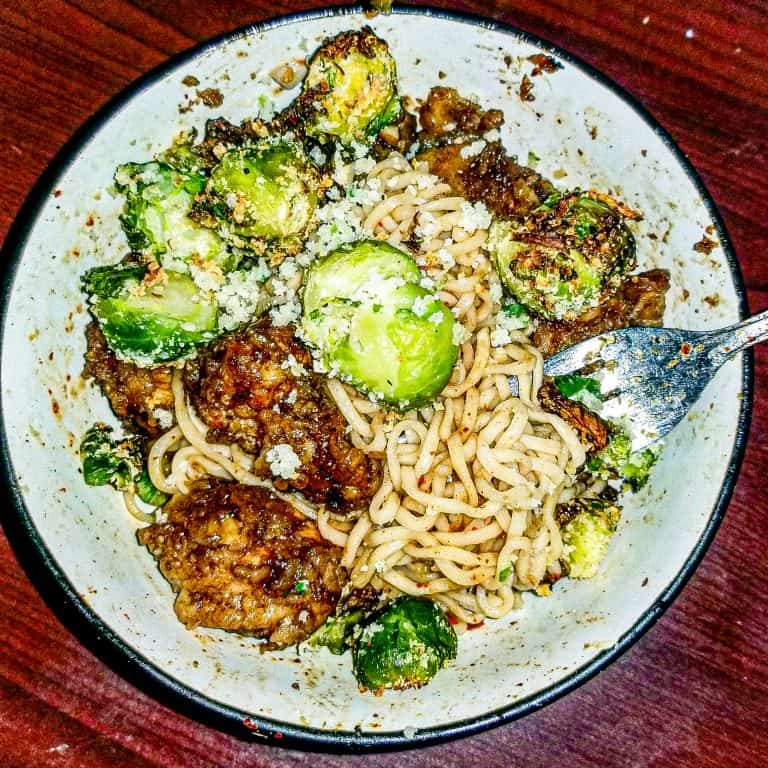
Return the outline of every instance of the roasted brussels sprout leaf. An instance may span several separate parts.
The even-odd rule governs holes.
[[[605,202],[576,191],[565,195],[554,194],[540,207],[523,219],[507,221],[496,219],[490,227],[487,246],[494,259],[501,280],[516,299],[533,313],[549,320],[571,320],[598,303],[603,295],[617,286],[621,278],[635,266],[635,240],[620,213]]]
[[[92,486],[112,485],[119,490],[124,490],[131,486],[137,468],[141,463],[141,453],[133,440],[114,441],[111,437],[111,429],[105,425],[97,424],[86,431],[80,446],[80,453],[85,483]]]
[[[352,634],[355,626],[360,623],[364,615],[361,609],[353,610],[331,617],[309,637],[308,641],[311,646],[326,646],[334,655],[341,655],[351,647]]]
[[[303,147],[295,142],[281,139],[276,141],[266,141],[229,150],[212,170],[205,192],[196,202],[194,216],[202,225],[217,229],[223,237],[239,247],[246,247],[261,254],[268,245],[286,253],[298,251],[313,222],[320,179],[319,173],[306,156]]]
[[[141,471],[134,479],[136,493],[143,502],[153,506],[161,506],[170,498],[168,495],[156,488],[149,477],[146,465],[142,465]]]
[[[132,360],[140,365],[151,365],[178,359],[192,352],[197,345],[214,338],[217,328],[217,306],[212,295],[200,290],[189,276],[171,271],[161,272],[155,282],[147,281],[148,276],[144,267],[121,264],[90,269],[84,276],[83,283],[92,311],[110,347],[119,357]]]
[[[121,491],[133,489],[142,501],[155,506],[162,506],[169,497],[154,486],[149,477],[143,460],[141,446],[137,438],[128,438],[115,441],[111,436],[111,428],[102,424],[96,424],[87,430],[81,442],[80,451],[84,481],[91,486],[111,485]]]
[[[204,173],[205,163],[203,158],[196,148],[195,142],[198,134],[195,128],[176,136],[171,146],[160,154],[160,160],[181,173],[199,175]]]
[[[450,660],[457,656],[457,639],[455,631],[437,604],[428,599],[407,596],[395,600],[381,613],[365,624],[353,647],[353,667],[355,675],[361,688],[377,692],[387,688],[403,689],[425,685]]]
[[[632,452],[630,435],[620,426],[615,424],[612,427],[612,434],[606,447],[588,460],[585,469],[589,472],[606,480],[619,478],[625,482],[631,490],[638,491],[647,483],[651,469],[660,456],[663,446],[661,441],[640,451]]]
[[[573,578],[592,578],[598,573],[599,567],[605,556],[621,515],[621,508],[611,502],[600,499],[581,499],[557,506],[556,516],[562,535],[564,555],[561,559],[561,564],[566,574]]]
[[[304,129],[307,134],[322,139],[328,137],[336,139],[344,146],[371,143],[382,128],[397,121],[402,110],[397,91],[396,65],[386,42],[377,37],[369,27],[356,31],[345,32],[325,42],[312,57],[297,106],[304,122]]]
[[[163,267],[186,272],[188,264],[214,263],[224,270],[235,267],[237,258],[228,251],[217,233],[198,225],[189,218],[194,198],[205,187],[205,176],[180,161],[181,145],[174,154],[178,162],[189,167],[186,171],[178,170],[165,163],[151,162],[142,164],[130,163],[117,167],[114,178],[116,188],[127,198],[121,221],[125,234],[133,251],[153,256]]]
[[[313,264],[305,277],[304,304],[301,332],[306,341],[318,351],[324,365],[331,374],[400,409],[421,406],[431,401],[447,383],[457,356],[458,348],[453,339],[454,317],[434,294],[420,286],[421,272],[409,255],[379,241],[362,241],[342,248]]]

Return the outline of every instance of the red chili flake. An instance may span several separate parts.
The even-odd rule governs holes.
[[[448,620],[451,625],[455,625],[458,623],[458,619],[453,615],[451,614],[447,614],[447,618]]]
[[[692,345],[688,342],[686,342],[681,345],[680,350],[680,354],[684,357],[689,356],[692,350]]]
[[[274,734],[274,738],[277,739],[281,739],[283,736],[283,734],[279,732],[275,732]]]

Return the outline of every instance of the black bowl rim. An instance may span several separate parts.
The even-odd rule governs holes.
[[[719,528],[733,492],[747,444],[752,408],[754,368],[753,356],[750,351],[743,356],[741,408],[733,448],[720,493],[704,531],[675,578],[618,642],[555,684],[525,698],[482,715],[430,728],[388,732],[326,731],[258,717],[213,700],[179,682],[143,657],[112,631],[80,597],[42,541],[27,510],[12,465],[1,406],[0,411],[0,449],[5,496],[3,524],[10,543],[33,584],[63,623],[97,656],[132,683],[166,705],[195,720],[243,738],[257,737],[266,743],[309,750],[340,752],[381,751],[425,746],[475,734],[522,717],[548,705],[591,679],[637,642],[671,604],[696,569]],[[16,217],[3,246],[0,282],[0,326],[5,334],[8,304],[24,245],[56,180],[69,168],[88,139],[122,105],[169,72],[202,53],[231,40],[312,19],[362,14],[364,7],[344,5],[289,14],[227,32],[177,54],[136,80],[107,102],[83,124],[57,154],[35,184]],[[748,315],[747,295],[736,255],[717,207],[696,170],[666,130],[635,97],[587,62],[546,40],[505,23],[464,12],[425,6],[394,6],[393,14],[428,16],[499,31],[536,46],[575,67],[619,97],[666,145],[698,192],[714,224],[728,263],[742,318]]]

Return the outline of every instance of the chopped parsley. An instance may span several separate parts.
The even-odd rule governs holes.
[[[568,398],[584,405],[591,410],[598,410],[603,399],[599,381],[593,378],[569,374],[569,375],[554,376],[554,384],[563,395]]]
[[[525,306],[519,303],[511,302],[503,305],[503,311],[507,316],[512,317],[521,317],[527,315]]]

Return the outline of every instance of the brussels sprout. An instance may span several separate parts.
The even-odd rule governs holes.
[[[540,207],[523,219],[506,221],[495,219],[490,228],[487,247],[494,259],[500,277],[510,292],[530,311],[547,319],[572,320],[588,308],[597,306],[605,291],[615,288],[623,275],[635,266],[635,240],[620,214],[606,203],[575,191],[563,196],[553,195]]]
[[[155,506],[161,506],[169,497],[154,486],[149,478],[142,456],[141,445],[135,437],[116,441],[111,438],[111,428],[101,424],[96,424],[86,431],[80,446],[80,452],[84,481],[91,486],[111,485],[119,490],[134,489],[141,500]]]
[[[564,546],[561,564],[566,574],[573,578],[593,578],[597,573],[600,565],[607,552],[610,541],[619,521],[621,509],[613,503],[600,499],[577,499],[566,504],[559,505],[556,514]]]
[[[120,218],[126,236],[132,249],[151,256],[167,268],[185,272],[189,263],[209,262],[217,264],[223,269],[231,269],[238,261],[225,247],[221,239],[216,233],[197,225],[189,216],[195,196],[205,187],[205,177],[195,170],[183,172],[164,163],[150,162],[143,164],[130,163],[117,167],[114,178],[116,188],[127,197],[124,211]]]
[[[326,368],[355,386],[399,408],[418,407],[431,401],[447,383],[458,354],[458,348],[453,339],[454,317],[435,295],[419,285],[420,271],[410,256],[388,245],[375,241],[363,241],[334,252],[322,260],[315,262],[305,277],[304,310],[301,327],[305,340],[319,351]]]
[[[249,247],[260,254],[268,244],[286,253],[298,251],[313,222],[320,179],[319,173],[307,158],[301,145],[287,140],[278,140],[243,146],[229,150],[212,170],[205,192],[195,204],[195,217],[201,224],[218,229],[221,234],[239,247]]]
[[[401,689],[424,686],[450,660],[455,658],[457,653],[457,638],[453,628],[437,604],[425,598],[403,597],[394,601],[380,614],[364,626],[353,647],[353,668],[360,687],[376,692],[386,688]]]
[[[338,616],[331,617],[309,637],[308,641],[311,646],[326,646],[334,655],[341,655],[350,648],[352,635],[355,626],[359,624],[364,615],[361,609],[348,611]]]
[[[631,439],[627,432],[618,425],[613,424],[611,437],[607,446],[600,452],[588,460],[585,469],[589,472],[607,480],[619,477],[634,491],[640,490],[648,480],[651,469],[660,456],[663,446],[661,442],[655,444],[640,451],[631,452]]]
[[[395,62],[390,53],[386,42],[377,37],[370,28],[366,27],[361,30],[345,32],[323,43],[311,59],[298,105],[304,119],[304,130],[309,135],[321,138],[327,136],[335,137],[342,145],[349,146],[355,143],[370,144],[381,129],[399,119],[402,107],[396,91],[397,79]]]
[[[84,290],[88,295],[91,308],[111,349],[120,357],[129,359],[141,365],[150,365],[178,359],[192,352],[197,345],[214,338],[217,328],[217,308],[213,295],[200,290],[189,276],[170,271],[162,273],[154,283],[146,281],[147,273],[143,266],[121,264],[90,269],[83,277]]]

